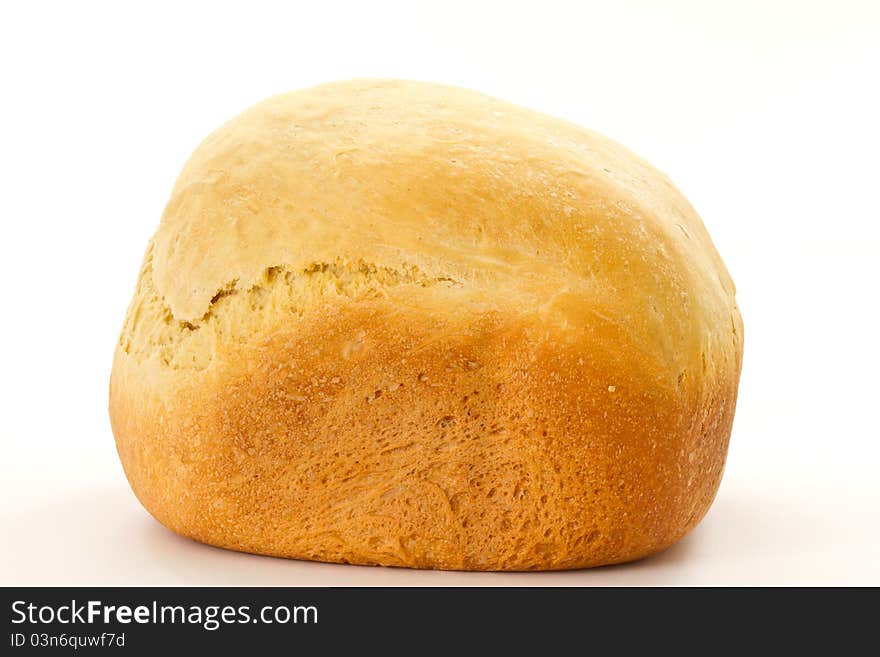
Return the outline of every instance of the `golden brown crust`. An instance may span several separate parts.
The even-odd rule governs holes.
[[[414,83],[364,82],[333,85],[270,100],[216,132],[186,166],[147,257],[114,361],[109,408],[120,456],[136,496],[165,526],[197,540],[242,551],[327,561],[457,569],[518,570],[586,567],[640,558],[669,546],[703,518],[720,482],[734,410],[742,353],[742,328],[730,280],[695,213],[661,175],[613,143],[577,128],[464,91]],[[596,171],[617,167],[610,181]]]

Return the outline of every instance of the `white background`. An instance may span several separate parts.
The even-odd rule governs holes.
[[[733,1],[461,3],[432,3],[173,3],[18,3],[0,8],[0,271],[3,283],[0,481],[0,584],[411,584],[880,584],[880,432],[878,428],[878,198],[880,187],[880,3],[849,1]],[[350,77],[402,77],[449,83],[472,88],[581,123],[621,141],[669,174],[699,210],[735,280],[746,329],[745,363],[727,470],[717,501],[701,526],[669,552],[637,564],[570,573],[506,575],[420,572],[304,563],[228,553],[180,539],[154,522],[131,495],[116,456],[106,408],[111,357],[144,250],[179,170],[194,147],[217,125],[269,94]]]

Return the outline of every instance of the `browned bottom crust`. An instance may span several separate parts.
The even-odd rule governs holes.
[[[189,377],[171,394],[160,395],[141,364],[119,350],[111,383],[111,417],[123,466],[138,499],[164,526],[198,541],[240,551],[319,561],[462,570],[545,570],[589,567],[643,558],[670,546],[697,524],[710,506],[720,481],[734,412],[739,363],[730,363],[709,382],[703,371],[670,376],[631,347],[614,326],[591,327],[589,333],[557,338],[539,324],[489,314],[465,329],[436,313],[401,314],[400,303],[382,299],[352,303],[342,300],[334,311],[299,319],[294,327],[280,328],[261,341],[238,345],[215,357],[210,367]]]

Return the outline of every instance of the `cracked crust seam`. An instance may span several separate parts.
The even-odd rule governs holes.
[[[241,343],[283,321],[299,319],[312,308],[319,307],[326,298],[333,295],[353,299],[373,298],[386,295],[388,288],[405,285],[427,287],[440,285],[457,286],[462,283],[449,276],[429,276],[413,264],[397,268],[361,261],[314,262],[302,270],[279,265],[266,268],[256,283],[248,288],[239,288],[237,279],[230,281],[213,296],[205,314],[196,322],[177,320],[155,285],[153,279],[152,252],[151,247],[145,256],[133,301],[128,311],[119,340],[121,350],[139,363],[155,357],[164,365],[173,369],[205,369],[213,360],[216,345],[222,341]]]

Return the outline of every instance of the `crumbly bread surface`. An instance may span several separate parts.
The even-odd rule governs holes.
[[[742,325],[730,278],[697,214],[665,176],[614,142],[576,126],[465,90],[422,83],[378,80],[329,84],[268,99],[223,126],[204,141],[183,169],[146,256],[115,355],[110,388],[110,415],[120,457],[135,494],[160,523],[195,540],[233,549],[302,559],[449,569],[515,570],[576,568],[632,560],[660,551],[691,530],[707,511],[720,482],[734,411],[742,354]]]

